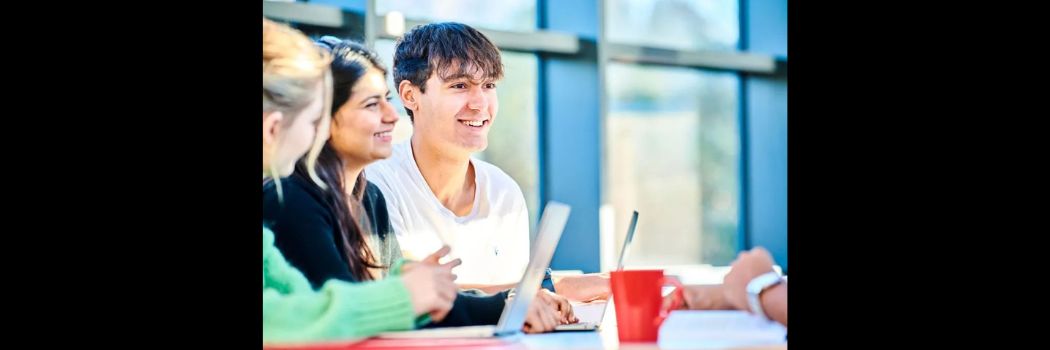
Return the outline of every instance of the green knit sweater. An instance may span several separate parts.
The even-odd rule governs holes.
[[[368,337],[384,331],[411,330],[419,321],[428,322],[428,316],[418,321],[415,317],[408,292],[401,277],[394,273],[387,278],[377,281],[351,284],[331,279],[318,290],[312,290],[308,280],[297,270],[288,263],[274,245],[274,234],[264,226],[263,231],[263,343],[345,340]]]

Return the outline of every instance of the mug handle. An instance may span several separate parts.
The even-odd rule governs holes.
[[[658,327],[664,322],[669,315],[671,311],[680,308],[684,303],[684,288],[678,280],[674,278],[662,277],[660,285],[663,286],[667,284],[671,284],[675,286],[675,288],[672,292],[672,303],[666,308],[662,307],[659,314],[654,320],[654,324]]]

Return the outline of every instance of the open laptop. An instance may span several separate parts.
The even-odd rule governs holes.
[[[574,305],[574,308],[579,311],[583,308],[599,307],[601,309],[600,313],[596,313],[596,318],[585,319],[581,317],[583,312],[579,313],[577,317],[580,317],[580,322],[570,324],[560,325],[555,328],[555,331],[589,331],[598,329],[610,304],[608,300],[596,303],[580,304]],[[633,212],[625,240],[618,261],[617,270],[622,269],[624,264],[627,253],[635,232],[639,214],[636,210]]]
[[[529,307],[535,298],[536,293],[519,293],[504,308],[497,325],[436,328],[410,331],[380,333],[378,338],[408,339],[423,338],[490,338],[514,336],[519,334],[524,325]],[[516,288],[517,291],[539,291],[546,269],[550,262],[557,246],[570,213],[571,207],[562,203],[551,201],[546,206],[542,215],[529,263],[523,276]]]

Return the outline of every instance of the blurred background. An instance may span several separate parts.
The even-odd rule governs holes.
[[[463,22],[484,32],[502,51],[506,77],[498,86],[500,109],[489,136],[489,147],[476,157],[499,166],[517,181],[526,195],[534,230],[543,203],[552,199],[572,205],[572,213],[551,267],[558,270],[605,271],[614,268],[633,209],[641,214],[627,266],[725,266],[742,250],[761,245],[770,251],[785,274],[787,265],[787,0],[327,0],[323,1],[263,1],[264,16],[293,26],[313,37],[329,35],[358,40],[376,49],[387,66],[391,65],[395,40],[406,30],[418,24],[445,21]],[[402,117],[395,130],[395,143],[409,139],[413,128],[397,97],[393,100]]]

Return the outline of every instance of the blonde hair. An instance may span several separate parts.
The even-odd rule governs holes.
[[[307,105],[314,100],[314,89],[319,82],[323,82],[324,90],[322,105],[323,109],[318,129],[312,146],[306,157],[306,161],[309,177],[322,188],[327,188],[314,171],[316,160],[325,142],[330,127],[332,90],[332,78],[329,66],[331,58],[328,53],[320,49],[302,33],[292,28],[263,18],[262,54],[263,86],[263,113],[279,111],[286,116],[281,123],[290,124]],[[281,188],[279,179],[274,180],[279,199],[281,196]],[[275,162],[271,162],[271,175],[276,175]]]

